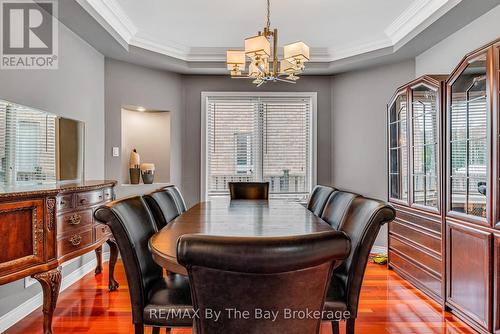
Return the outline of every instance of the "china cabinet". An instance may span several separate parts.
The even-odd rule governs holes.
[[[499,185],[499,119],[498,110],[499,90],[498,85],[499,77],[500,43],[497,41],[467,55],[452,73],[446,83],[447,102],[446,107],[447,118],[446,137],[446,212],[445,216],[446,234],[446,306],[479,331],[487,333],[500,333],[499,318],[499,284],[498,280],[499,266],[499,205],[498,201]]]
[[[442,163],[442,113],[444,76],[424,76],[399,88],[388,106],[389,172],[389,199],[397,210],[397,218],[389,226],[389,266],[438,302],[443,303],[444,286],[443,281],[444,266],[443,262],[442,221]]]
[[[500,39],[465,56],[443,84],[440,77],[423,77],[400,88],[391,101],[388,108],[389,184],[389,199],[397,209],[397,218],[389,227],[389,266],[412,283],[481,333],[500,333],[500,109]]]

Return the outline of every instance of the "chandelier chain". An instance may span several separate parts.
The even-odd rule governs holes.
[[[266,26],[269,31],[271,23],[270,20],[270,0],[267,0],[267,21]]]

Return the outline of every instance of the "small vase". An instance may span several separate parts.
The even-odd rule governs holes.
[[[139,184],[140,182],[141,173],[140,168],[131,168],[129,169],[130,175],[130,183],[133,184]]]
[[[144,170],[143,172],[142,170],[142,175],[143,183],[146,184],[152,184],[154,181],[154,171],[150,170]]]

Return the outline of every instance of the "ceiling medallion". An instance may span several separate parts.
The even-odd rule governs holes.
[[[245,78],[254,79],[253,82],[258,87],[270,81],[274,82],[281,81],[281,82],[294,83],[299,79],[298,75],[302,73],[305,68],[305,62],[309,61],[310,54],[308,46],[302,42],[298,42],[290,44],[284,46],[284,59],[280,61],[278,58],[278,29],[270,30],[270,0],[267,0],[267,23],[263,30],[258,32],[257,36],[252,37],[245,39],[245,50],[227,50],[227,68],[230,72],[232,78]],[[250,61],[247,73],[243,73],[246,68],[247,56]]]

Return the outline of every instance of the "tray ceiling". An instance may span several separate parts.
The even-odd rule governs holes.
[[[237,0],[190,0],[176,1],[154,0],[76,0],[80,5],[125,48],[135,47],[190,62],[224,62],[226,49],[242,48],[244,38],[255,35],[264,25],[266,0],[247,1]],[[279,29],[279,45],[302,40],[312,47],[312,62],[330,62],[361,55],[388,48],[393,48],[394,52],[462,1],[463,0],[381,0],[377,1],[355,0],[271,0],[271,26]]]

